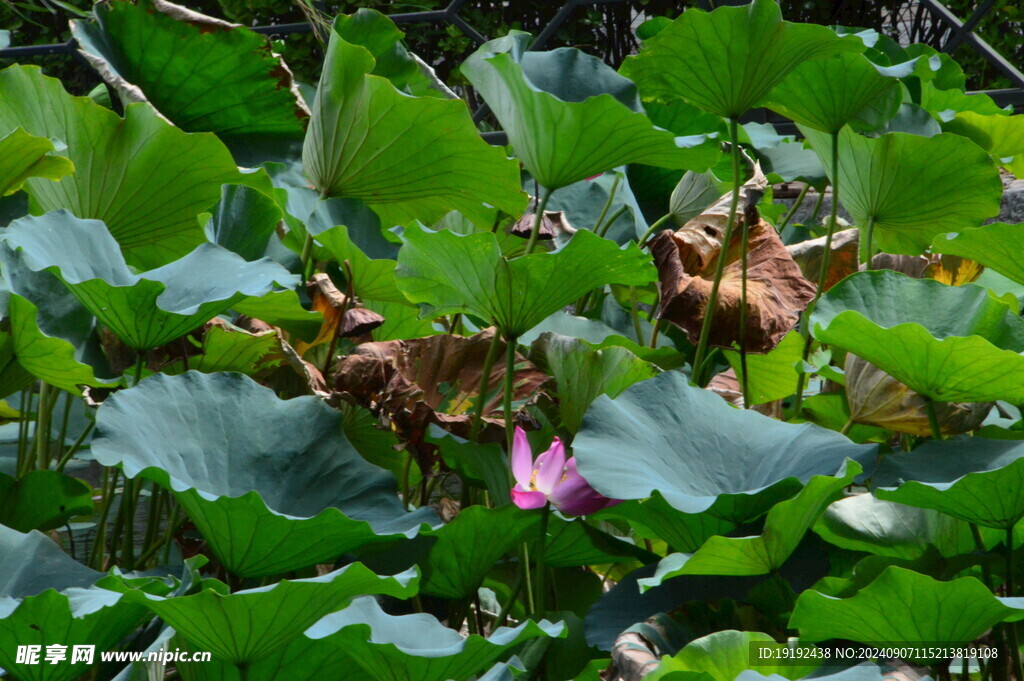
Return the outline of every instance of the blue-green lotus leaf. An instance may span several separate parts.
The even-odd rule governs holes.
[[[87,588],[101,578],[102,574],[79,563],[58,547],[51,538],[37,531],[25,533],[0,525],[0,597],[19,599],[38,594],[48,589],[62,591],[72,587]]]
[[[437,516],[428,507],[407,514],[398,498],[392,474],[366,462],[351,445],[343,433],[343,416],[313,396],[284,401],[246,376],[226,373],[205,374],[192,371],[176,376],[153,375],[137,387],[110,397],[99,410],[91,452],[103,465],[120,465],[128,477],[144,476],[171,490],[210,545],[219,560],[235,574],[252,577],[277,574],[338,558],[341,554],[367,544],[393,541],[415,535],[422,524],[437,524]]]
[[[58,276],[81,303],[117,336],[131,347],[141,350],[157,347],[183,335],[247,297],[265,295],[281,286],[292,287],[298,278],[267,258],[251,263],[231,251],[210,243],[203,244],[181,259],[142,274],[133,274],[125,261],[117,242],[100,221],[80,219],[63,210],[40,216],[28,216],[12,223],[2,237],[5,244],[30,270],[50,272]]]
[[[416,593],[418,574],[415,569],[392,576],[378,576],[361,564],[355,563],[324,575],[307,579],[283,580],[267,586],[224,594],[209,588],[196,594],[171,598],[148,597],[147,606],[198,649],[208,651],[219,661],[235,665],[249,665],[282,649],[324,616],[347,607],[357,595],[380,594],[406,599]]]
[[[879,498],[921,508],[934,509],[968,522],[988,527],[1004,529],[1015,525],[1024,515],[1024,442],[1008,440],[988,440],[977,436],[946,441],[930,441],[910,452],[886,457],[876,473],[874,494]]]
[[[599,396],[587,412],[572,447],[581,473],[600,493],[611,498],[634,499],[649,497],[656,489],[672,507],[691,514],[705,511],[723,496],[757,495],[789,481],[807,482],[813,475],[833,475],[847,457],[869,466],[876,449],[873,445],[856,445],[842,435],[811,424],[791,425],[748,410],[736,410],[715,394],[689,385],[684,374],[669,372],[631,386],[615,399]]]
[[[930,279],[914,279],[892,271],[867,271],[853,274],[833,287],[819,300],[811,317],[812,332],[818,340],[854,353],[923,395],[939,401],[975,402],[1004,399],[1016,402],[1024,400],[1024,357],[1019,354],[1024,348],[1024,322],[1017,313],[1016,306],[977,285],[950,286]]]
[[[91,513],[93,509],[91,488],[83,482],[56,471],[44,470],[34,470],[17,479],[0,472],[0,524],[24,532],[35,530],[47,531],[66,524],[70,518]]]
[[[570,47],[542,53],[527,51],[532,36],[516,31],[482,46],[462,65],[462,71],[493,110],[517,155],[532,177],[547,189],[557,189],[622,165],[633,163],[704,171],[715,163],[720,154],[716,145],[703,135],[676,138],[673,133],[654,126],[641,110],[634,85],[597,59]]]

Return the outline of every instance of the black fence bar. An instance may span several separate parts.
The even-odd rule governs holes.
[[[996,68],[1019,88],[1024,89],[1024,72],[1022,72],[972,30],[968,29],[963,21],[938,0],[919,0],[931,12],[934,17],[944,22],[954,30],[962,34],[961,40],[966,40]],[[976,24],[981,18],[972,16]],[[988,8],[990,11],[993,3],[989,3]]]

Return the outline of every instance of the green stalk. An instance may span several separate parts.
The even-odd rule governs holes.
[[[29,418],[33,397],[33,392],[31,387],[24,389],[21,393],[21,399],[19,405],[19,420],[18,439],[16,471],[18,476],[24,475],[29,467],[28,452],[29,440],[28,436],[29,426]]]
[[[49,384],[44,381],[40,383],[39,396],[39,402],[34,440],[36,459],[36,468],[41,471],[49,468],[50,417],[56,393],[51,397]]]
[[[733,188],[730,207],[722,245],[716,267],[715,275],[705,311],[698,343],[693,364],[693,378],[700,386],[706,382],[701,378],[703,364],[707,354],[709,336],[718,299],[719,290],[723,274],[729,246],[735,226],[735,214],[738,207],[739,192],[741,184],[739,170],[740,161],[738,143],[738,123],[736,118],[730,118],[730,140],[732,148],[733,170]]]
[[[599,236],[604,237],[610,227],[620,216],[626,212],[627,206],[623,205],[604,223],[600,224],[599,228],[595,229],[595,233]]]
[[[523,586],[523,575],[520,573],[513,585],[508,598],[502,608],[495,621],[495,627],[505,626],[505,621],[509,613]]]
[[[144,363],[145,355],[143,351],[138,351],[136,361],[134,372],[133,386],[138,385],[141,379],[142,372],[144,367]]]
[[[810,188],[810,183],[804,185],[804,187],[799,194],[790,210],[784,216],[777,227],[777,231],[781,232],[786,227],[793,217],[798,209],[801,207]]]
[[[630,286],[630,294],[631,302],[630,311],[635,334],[637,338],[637,344],[641,346],[645,346],[645,342],[639,316],[638,307],[638,303],[635,286]]]
[[[860,258],[860,263],[868,263],[868,269],[870,269],[870,263],[874,254],[873,238],[874,226],[874,216],[869,216],[865,232],[865,237],[864,241],[861,245]]]
[[[141,484],[141,479],[132,480],[126,478],[122,493],[121,516],[123,520],[122,533],[121,566],[124,570],[133,570],[135,566],[134,553],[134,524],[137,507],[137,501]]]
[[[71,392],[65,392],[64,410],[61,427],[58,440],[59,447],[63,447],[66,439],[73,396]]]
[[[487,394],[487,389],[492,368],[497,356],[502,336],[496,329],[483,364],[483,371],[478,391],[478,397],[475,406],[475,411],[468,440],[473,441],[476,439],[481,425]]]
[[[106,541],[106,527],[110,509],[116,496],[116,489],[120,471],[116,468],[108,469],[104,476],[110,480],[105,480],[103,498],[103,504],[97,524],[97,533],[90,561],[100,571],[104,571],[104,556]]]
[[[1013,675],[1018,679],[1024,679],[1024,671],[1021,664],[1020,646],[1016,623],[1006,621],[1005,625],[1011,655]],[[1004,542],[1006,574],[1006,596],[1011,598],[1015,595],[1013,548],[1013,525],[1007,528]]]
[[[95,421],[89,423],[73,444],[62,456],[58,462],[55,470],[59,472],[62,471],[70,459],[80,447],[95,425]]]
[[[671,213],[670,213],[663,216],[654,222],[639,240],[638,244],[642,249],[646,244],[647,242],[662,225],[673,217]]]
[[[506,369],[504,377],[503,408],[505,423],[507,451],[508,456],[511,457],[514,438],[514,427],[512,415],[512,403],[514,383],[515,356],[517,341],[517,337],[509,335],[506,339]],[[514,483],[510,465],[508,473],[510,483]]]
[[[838,218],[839,196],[839,133],[833,133],[831,137],[832,163],[831,173],[832,177],[832,203],[824,248],[819,273],[816,291],[811,303],[805,308],[803,323],[801,328],[804,344],[802,358],[805,363],[809,357],[812,344],[810,322],[810,316],[824,291],[830,264],[831,252],[831,246]],[[795,408],[794,413],[799,415],[803,399],[803,395],[807,374],[801,370],[798,375]]]
[[[545,557],[546,539],[548,524],[550,513],[550,501],[544,507],[542,511],[539,535],[537,541],[537,548],[535,560],[536,570],[535,582],[536,594],[534,600],[535,609],[534,614],[541,615],[545,610],[545,577],[546,567],[544,563]]]
[[[532,253],[536,245],[545,208],[553,191],[543,186],[541,190],[529,240],[524,251],[524,255],[528,255]]]
[[[925,397],[926,410],[931,428],[933,437],[938,440],[944,440],[938,420],[933,400],[929,397]]]
[[[599,228],[602,224],[610,208],[620,183],[622,175],[616,173],[614,181],[602,210],[594,224],[593,231],[597,234]],[[614,218],[609,222],[613,222],[615,218]]]
[[[659,318],[655,320],[653,327],[651,338],[649,343],[649,347],[653,349],[657,348],[657,342],[662,323],[662,318]]]

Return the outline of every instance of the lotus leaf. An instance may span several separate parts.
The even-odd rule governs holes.
[[[705,674],[715,681],[735,681],[741,673],[751,668],[752,661],[750,651],[753,645],[775,649],[786,647],[776,642],[772,636],[758,632],[724,630],[705,636],[690,642],[680,651],[670,658],[664,658],[659,665],[643,678],[647,681],[671,681],[677,678],[682,681],[682,672],[688,672],[694,675]],[[785,662],[777,664],[758,664],[756,672],[766,675],[772,674],[787,679],[802,679],[819,666],[811,661],[803,665]]]
[[[342,32],[346,19],[341,18],[332,30],[325,63],[303,149],[303,168],[321,196],[362,199],[392,224],[418,219],[432,222],[454,208],[471,218],[486,214],[485,203],[513,214],[520,212],[525,197],[520,193],[516,165],[479,138],[464,103],[428,97],[410,97],[398,91],[389,80],[369,74],[377,63],[367,48],[345,41]]]
[[[681,98],[721,117],[738,117],[755,106],[794,69],[807,60],[863,50],[863,44],[854,36],[840,37],[825,27],[783,21],[779,7],[774,0],[755,0],[748,5],[740,7],[721,7],[711,12],[690,9],[643,44],[639,54],[624,62],[621,73],[635,81],[644,97],[665,100]]]
[[[185,639],[202,650],[210,651],[218,660],[239,666],[247,666],[282,649],[325,615],[344,608],[358,595],[381,594],[402,598],[410,597],[416,592],[418,577],[415,569],[392,576],[377,576],[358,562],[324,575],[307,579],[283,580],[267,586],[224,594],[209,588],[196,594],[167,599],[150,597],[146,605]]]
[[[711,392],[690,386],[683,374],[668,372],[634,385],[614,399],[598,396],[585,415],[582,426],[572,445],[581,474],[601,493],[613,499],[645,499],[656,489],[673,508],[695,514],[707,510],[721,497],[770,495],[772,488],[795,480],[805,483],[816,475],[833,475],[846,457],[865,464],[870,462],[876,447],[854,444],[840,434],[810,424],[792,425],[756,413],[734,409]]]
[[[534,179],[549,190],[558,189],[627,163],[641,163],[658,166],[704,171],[717,161],[719,150],[702,135],[677,138],[670,132],[654,127],[641,110],[634,86],[597,59],[572,48],[563,48],[549,52],[527,52],[531,35],[516,31],[480,47],[462,66],[462,71],[491,107],[506,133],[518,157]]]
[[[933,252],[954,255],[968,258],[996,271],[1018,283],[1024,284],[1024,269],[1018,256],[1020,250],[1024,245],[1024,224],[993,223],[983,226],[964,230],[960,232],[940,235],[935,238],[932,245]]]
[[[1024,474],[1024,444],[1018,441],[989,440],[975,437],[968,440],[931,441],[909,453],[887,457],[877,474],[875,495],[883,499],[921,508],[938,510],[960,519],[987,527],[1007,529],[1024,517],[1024,495],[1020,482]]]
[[[189,372],[177,377],[154,375],[129,391],[110,397],[99,411],[91,452],[104,465],[121,465],[127,477],[144,476],[171,490],[221,561],[232,572],[244,576],[272,575],[331,560],[356,547],[415,535],[421,525],[436,523],[435,513],[427,507],[407,514],[395,494],[394,478],[386,472],[364,461],[343,436],[341,415],[312,396],[280,401],[270,390],[239,374]],[[305,424],[297,433],[292,423]]]
[[[104,575],[79,563],[66,553],[46,535],[36,530],[25,534],[0,524],[0,598],[20,599],[38,594],[49,589],[64,591],[72,587],[85,589],[97,582]]]
[[[862,230],[873,231],[874,245],[886,252],[912,255],[921,254],[938,234],[976,226],[998,213],[1002,188],[998,170],[984,151],[965,137],[947,133],[926,137],[904,133],[888,133],[876,138],[861,137],[848,127],[839,132],[839,184],[842,188],[840,201]],[[831,135],[806,127],[800,127],[828,169],[832,167]]]
[[[151,349],[179,337],[249,296],[259,296],[274,290],[276,285],[294,285],[296,278],[277,264],[267,260],[250,263],[233,253],[213,244],[203,244],[182,259],[137,276],[130,270],[115,240],[100,221],[79,219],[62,210],[39,217],[26,217],[12,223],[2,238],[6,245],[32,272],[46,270],[58,276],[83,305],[123,341],[137,350]],[[194,271],[205,272],[204,278],[196,279]]]
[[[817,641],[835,638],[870,643],[883,642],[888,645],[926,641],[937,645],[970,643],[992,626],[1006,620],[1018,620],[1024,617],[1024,598],[997,598],[975,577],[964,577],[943,583],[913,571],[893,566],[888,568],[869,585],[850,598],[840,599],[809,590],[799,596],[788,626],[799,630],[802,640]],[[943,616],[944,613],[958,613],[955,617]]]
[[[215,204],[223,183],[243,181],[229,152],[212,134],[188,134],[170,125],[146,104],[127,105],[124,119],[88,99],[69,96],[57,79],[42,76],[37,67],[11,66],[0,73],[0,131],[22,127],[32,135],[62,140],[67,146],[65,153],[77,171],[58,183],[41,178],[29,178],[25,185],[41,212],[64,209],[83,219],[102,219],[124,251],[128,264],[148,268],[161,266],[185,255],[205,240],[195,215]]]
[[[50,530],[65,524],[71,517],[90,514],[93,509],[90,487],[80,480],[50,470],[34,470],[18,479],[0,473],[0,523],[23,533],[32,530]]]
[[[74,166],[66,157],[50,154],[55,148],[51,140],[31,135],[21,128],[17,128],[0,139],[0,197],[11,194],[19,190],[29,177],[38,177],[57,181],[74,171]]]
[[[932,280],[915,279],[890,271],[872,271],[852,275],[832,288],[820,299],[811,316],[812,331],[818,340],[847,350],[868,361],[922,395],[938,401],[975,402],[1002,399],[1024,401],[1024,359],[1018,353],[1024,349],[1024,322],[1008,304],[980,286],[970,285],[951,287]]]
[[[209,17],[163,0],[124,1],[111,0],[96,5],[94,22],[73,21],[73,33],[85,57],[126,102],[148,102],[185,132],[214,132],[230,146],[243,146],[272,139],[301,140],[309,113],[302,101],[286,64],[272,52],[266,38],[243,27]]]
[[[411,301],[424,304],[433,316],[462,312],[474,314],[497,325],[504,334],[518,337],[549,316],[593,289],[608,284],[644,285],[654,280],[655,272],[642,252],[634,244],[623,248],[588,231],[578,231],[563,248],[550,253],[537,253],[507,261],[501,257],[496,237],[491,232],[462,236],[446,231],[435,232],[412,225],[403,233],[404,244],[399,253],[397,274],[399,287]]]
[[[732,537],[712,536],[694,553],[673,554],[661,560],[653,578],[639,580],[640,588],[645,590],[675,576],[703,574],[742,576],[769,574],[777,570],[794,551],[807,531],[841,490],[852,483],[855,476],[863,471],[856,462],[847,460],[835,476],[814,476],[797,495],[774,505],[767,514],[762,535],[736,538]]]
[[[972,111],[959,112],[953,119],[943,123],[943,129],[969,138],[987,151],[1009,171],[1017,176],[1024,175],[1024,115],[985,115]]]

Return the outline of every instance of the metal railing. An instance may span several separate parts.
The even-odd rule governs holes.
[[[1024,111],[1024,73],[975,32],[981,21],[995,9],[996,0],[982,0],[967,19],[962,19],[937,0],[918,0],[918,4],[927,8],[934,20],[947,26],[951,31],[948,39],[938,49],[950,54],[966,41],[989,63],[1010,81],[1012,87],[995,90],[983,90],[1001,106],[1011,105],[1019,111]],[[452,0],[444,9],[393,14],[389,17],[398,24],[413,25],[446,23],[457,28],[478,46],[489,39],[460,16],[460,10],[467,4],[467,0]],[[634,8],[634,19],[641,15],[640,0],[565,0],[550,21],[537,35],[530,49],[544,49],[578,9],[589,6],[617,4],[627,4]],[[0,49],[0,59],[16,59],[58,54],[77,55],[77,43],[72,39],[63,43],[44,45],[17,46]],[[311,32],[314,28],[307,22],[248,27],[253,31],[267,35],[282,35]],[[744,4],[745,0],[712,3],[707,0],[696,5]],[[481,107],[474,117],[478,119],[487,111]],[[837,5],[841,5],[845,0],[837,0]]]

